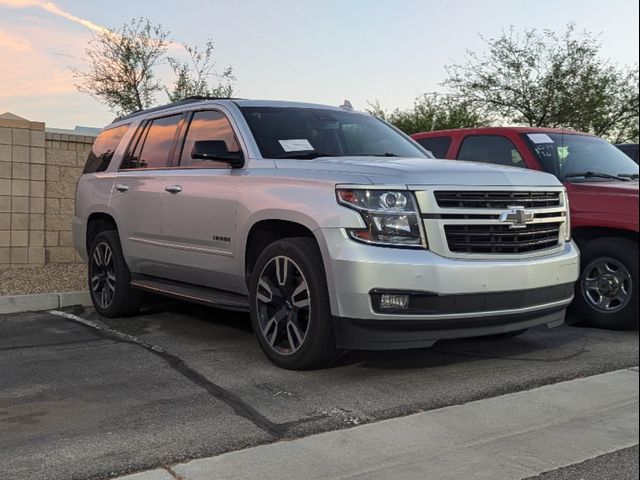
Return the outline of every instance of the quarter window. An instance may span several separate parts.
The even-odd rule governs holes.
[[[177,130],[183,114],[179,114],[160,118],[152,120],[149,125],[143,133],[138,146],[133,153],[129,155],[122,167],[123,169],[144,168],[163,168],[168,166],[170,162],[170,155],[173,149]]]
[[[92,173],[105,171],[108,167],[111,160],[123,137],[129,129],[129,125],[123,125],[117,127],[104,130],[98,135],[93,145],[86,162],[83,173]]]
[[[512,142],[508,138],[501,136],[480,135],[476,136],[469,136],[464,140],[457,157],[460,160],[472,161],[527,168],[520,154]]]
[[[238,152],[240,149],[232,127],[225,115],[218,111],[198,111],[194,113],[189,125],[182,150],[180,166],[203,166],[203,167],[216,166],[229,167],[228,163],[215,161],[191,158],[191,152],[196,141],[224,141],[229,152]]]

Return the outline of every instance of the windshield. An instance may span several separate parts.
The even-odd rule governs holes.
[[[382,121],[372,116],[352,112],[309,108],[287,107],[240,107],[249,126],[263,158],[313,158],[321,156],[363,156],[432,158],[428,153],[410,139],[404,136]]]
[[[562,180],[579,181],[611,181],[637,179],[638,171],[638,165],[615,146],[598,137],[572,134],[552,133],[535,133],[523,135],[528,141],[537,157],[545,168]]]

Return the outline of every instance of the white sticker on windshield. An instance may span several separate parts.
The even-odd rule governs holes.
[[[285,140],[279,140],[279,142],[285,152],[306,151],[314,151],[313,147],[307,139],[289,139]]]
[[[547,134],[543,134],[538,133],[534,134],[528,134],[529,139],[534,143],[537,144],[546,144],[544,143],[550,144],[548,143],[553,144],[554,142]]]

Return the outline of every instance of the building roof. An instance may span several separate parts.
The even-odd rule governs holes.
[[[0,119],[11,120],[17,120],[28,121],[28,120],[24,118],[9,112],[5,112],[1,114],[0,115]]]

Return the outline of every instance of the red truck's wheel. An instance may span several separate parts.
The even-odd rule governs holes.
[[[626,238],[607,237],[593,240],[581,246],[581,262],[582,268],[581,277],[577,285],[574,305],[576,310],[590,325],[601,328],[621,330],[638,328],[638,318],[639,314],[638,301],[638,243]]]

